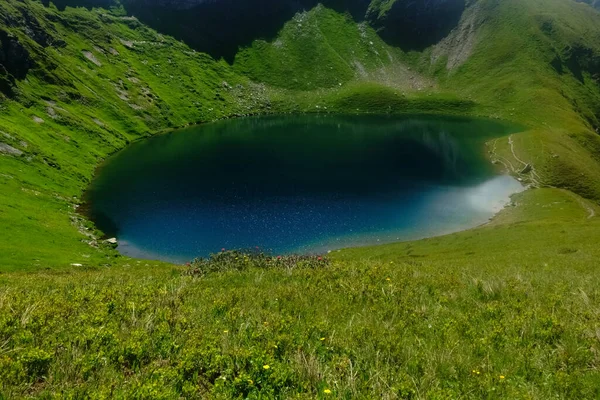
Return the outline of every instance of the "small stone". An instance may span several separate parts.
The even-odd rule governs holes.
[[[94,118],[92,119],[94,123],[101,127],[104,127],[105,126],[103,122],[98,119]]]
[[[6,143],[0,142],[0,154],[4,154],[16,156],[20,156],[24,153],[23,152],[7,144]]]
[[[97,66],[101,68],[102,64],[95,56],[92,52],[88,51],[84,51],[81,53],[85,56],[84,57]]]
[[[79,263],[72,263],[71,266],[78,267],[82,267],[83,265]]]
[[[53,108],[49,106],[46,109],[47,115],[54,119],[58,118],[57,117],[57,114],[54,108]]]
[[[112,244],[117,244],[118,242],[116,238],[110,238],[106,240],[107,243]]]

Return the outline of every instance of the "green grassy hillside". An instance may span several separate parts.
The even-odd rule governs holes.
[[[0,5],[4,30],[24,47],[35,64],[23,80],[18,80],[13,94],[1,101],[0,142],[18,150],[18,155],[0,154],[0,166],[3,189],[0,194],[0,227],[3,240],[1,255],[2,270],[67,265],[84,261],[99,263],[105,256],[103,249],[97,249],[92,228],[76,214],[75,206],[100,161],[107,155],[123,147],[131,141],[168,128],[239,114],[252,113],[268,110],[263,88],[234,73],[228,65],[191,50],[186,46],[146,28],[133,19],[107,14],[106,10],[67,9],[64,13],[37,3],[9,1]],[[51,37],[47,43],[39,44],[28,33],[37,27]]]
[[[414,86],[420,84],[424,87],[431,87],[432,83],[416,74],[411,74],[407,67],[402,68],[402,51],[385,44],[366,23],[357,24],[349,15],[341,15],[320,5],[310,11],[297,14],[294,19],[286,24],[274,41],[256,40],[250,48],[243,49],[237,54],[234,65],[236,71],[256,81],[261,81],[275,87],[307,91],[322,88],[335,88],[352,81],[388,80],[389,86],[403,87],[411,84],[411,78],[420,80]]]
[[[450,61],[457,56],[453,52],[465,51],[461,46],[452,45],[452,39],[432,50],[431,56],[438,59],[436,76],[443,82],[440,86],[461,90],[465,97],[490,107],[499,118],[523,121],[531,129],[513,138],[515,154],[504,143],[499,154],[517,169],[529,162],[534,166],[532,179],[544,185],[566,187],[597,201],[600,197],[598,152],[600,141],[597,131],[599,126],[600,92],[598,55],[600,46],[599,15],[589,7],[562,0],[538,1],[510,1],[479,1],[468,10],[465,19],[474,26],[476,34],[473,40],[477,43],[462,66]],[[469,24],[457,35],[469,35]]]
[[[0,398],[44,397],[201,398],[598,398],[600,385],[597,311],[600,305],[597,274],[600,185],[600,16],[590,5],[568,0],[470,0],[459,23],[444,39],[423,49],[400,48],[378,36],[374,21],[361,22],[322,6],[295,15],[274,38],[259,39],[239,50],[232,63],[212,59],[126,15],[123,9],[54,8],[32,0],[7,0],[0,3]],[[419,113],[461,114],[502,119],[525,126],[523,132],[488,142],[489,160],[536,188],[520,194],[490,223],[474,230],[426,240],[334,252],[321,264],[286,262],[287,268],[266,268],[255,259],[232,261],[221,270],[191,277],[188,268],[120,257],[78,211],[83,193],[101,160],[131,142],[178,126],[243,115],[286,112]],[[385,18],[398,0],[372,2],[369,18]]]

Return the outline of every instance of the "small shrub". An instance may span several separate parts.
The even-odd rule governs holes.
[[[21,362],[25,369],[29,377],[34,380],[43,380],[47,374],[53,357],[51,354],[43,350],[34,348],[35,349],[31,349],[21,356]]]
[[[241,271],[253,268],[264,269],[285,269],[289,270],[299,268],[306,268],[310,269],[323,268],[329,266],[329,260],[325,257],[318,255],[293,255],[275,256],[262,252],[257,249],[256,251],[244,251],[232,250],[228,251],[224,250],[219,253],[212,254],[207,258],[198,258],[189,264],[189,269],[184,273],[187,275],[198,277],[214,272]]]

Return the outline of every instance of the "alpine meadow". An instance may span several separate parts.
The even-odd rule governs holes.
[[[35,398],[100,399],[599,399],[600,392],[600,1],[587,0],[0,0],[0,399]]]

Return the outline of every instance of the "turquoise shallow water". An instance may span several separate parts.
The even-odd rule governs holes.
[[[277,253],[329,251],[337,248],[427,237],[469,228],[485,222],[509,200],[509,195],[522,189],[521,185],[509,176],[497,176],[484,156],[484,141],[514,131],[511,127],[488,121],[456,118],[356,116],[291,116],[253,118],[223,121],[191,128],[137,142],[106,161],[86,194],[90,216],[104,232],[119,239],[119,251],[132,256],[182,262],[220,250],[258,247]]]

